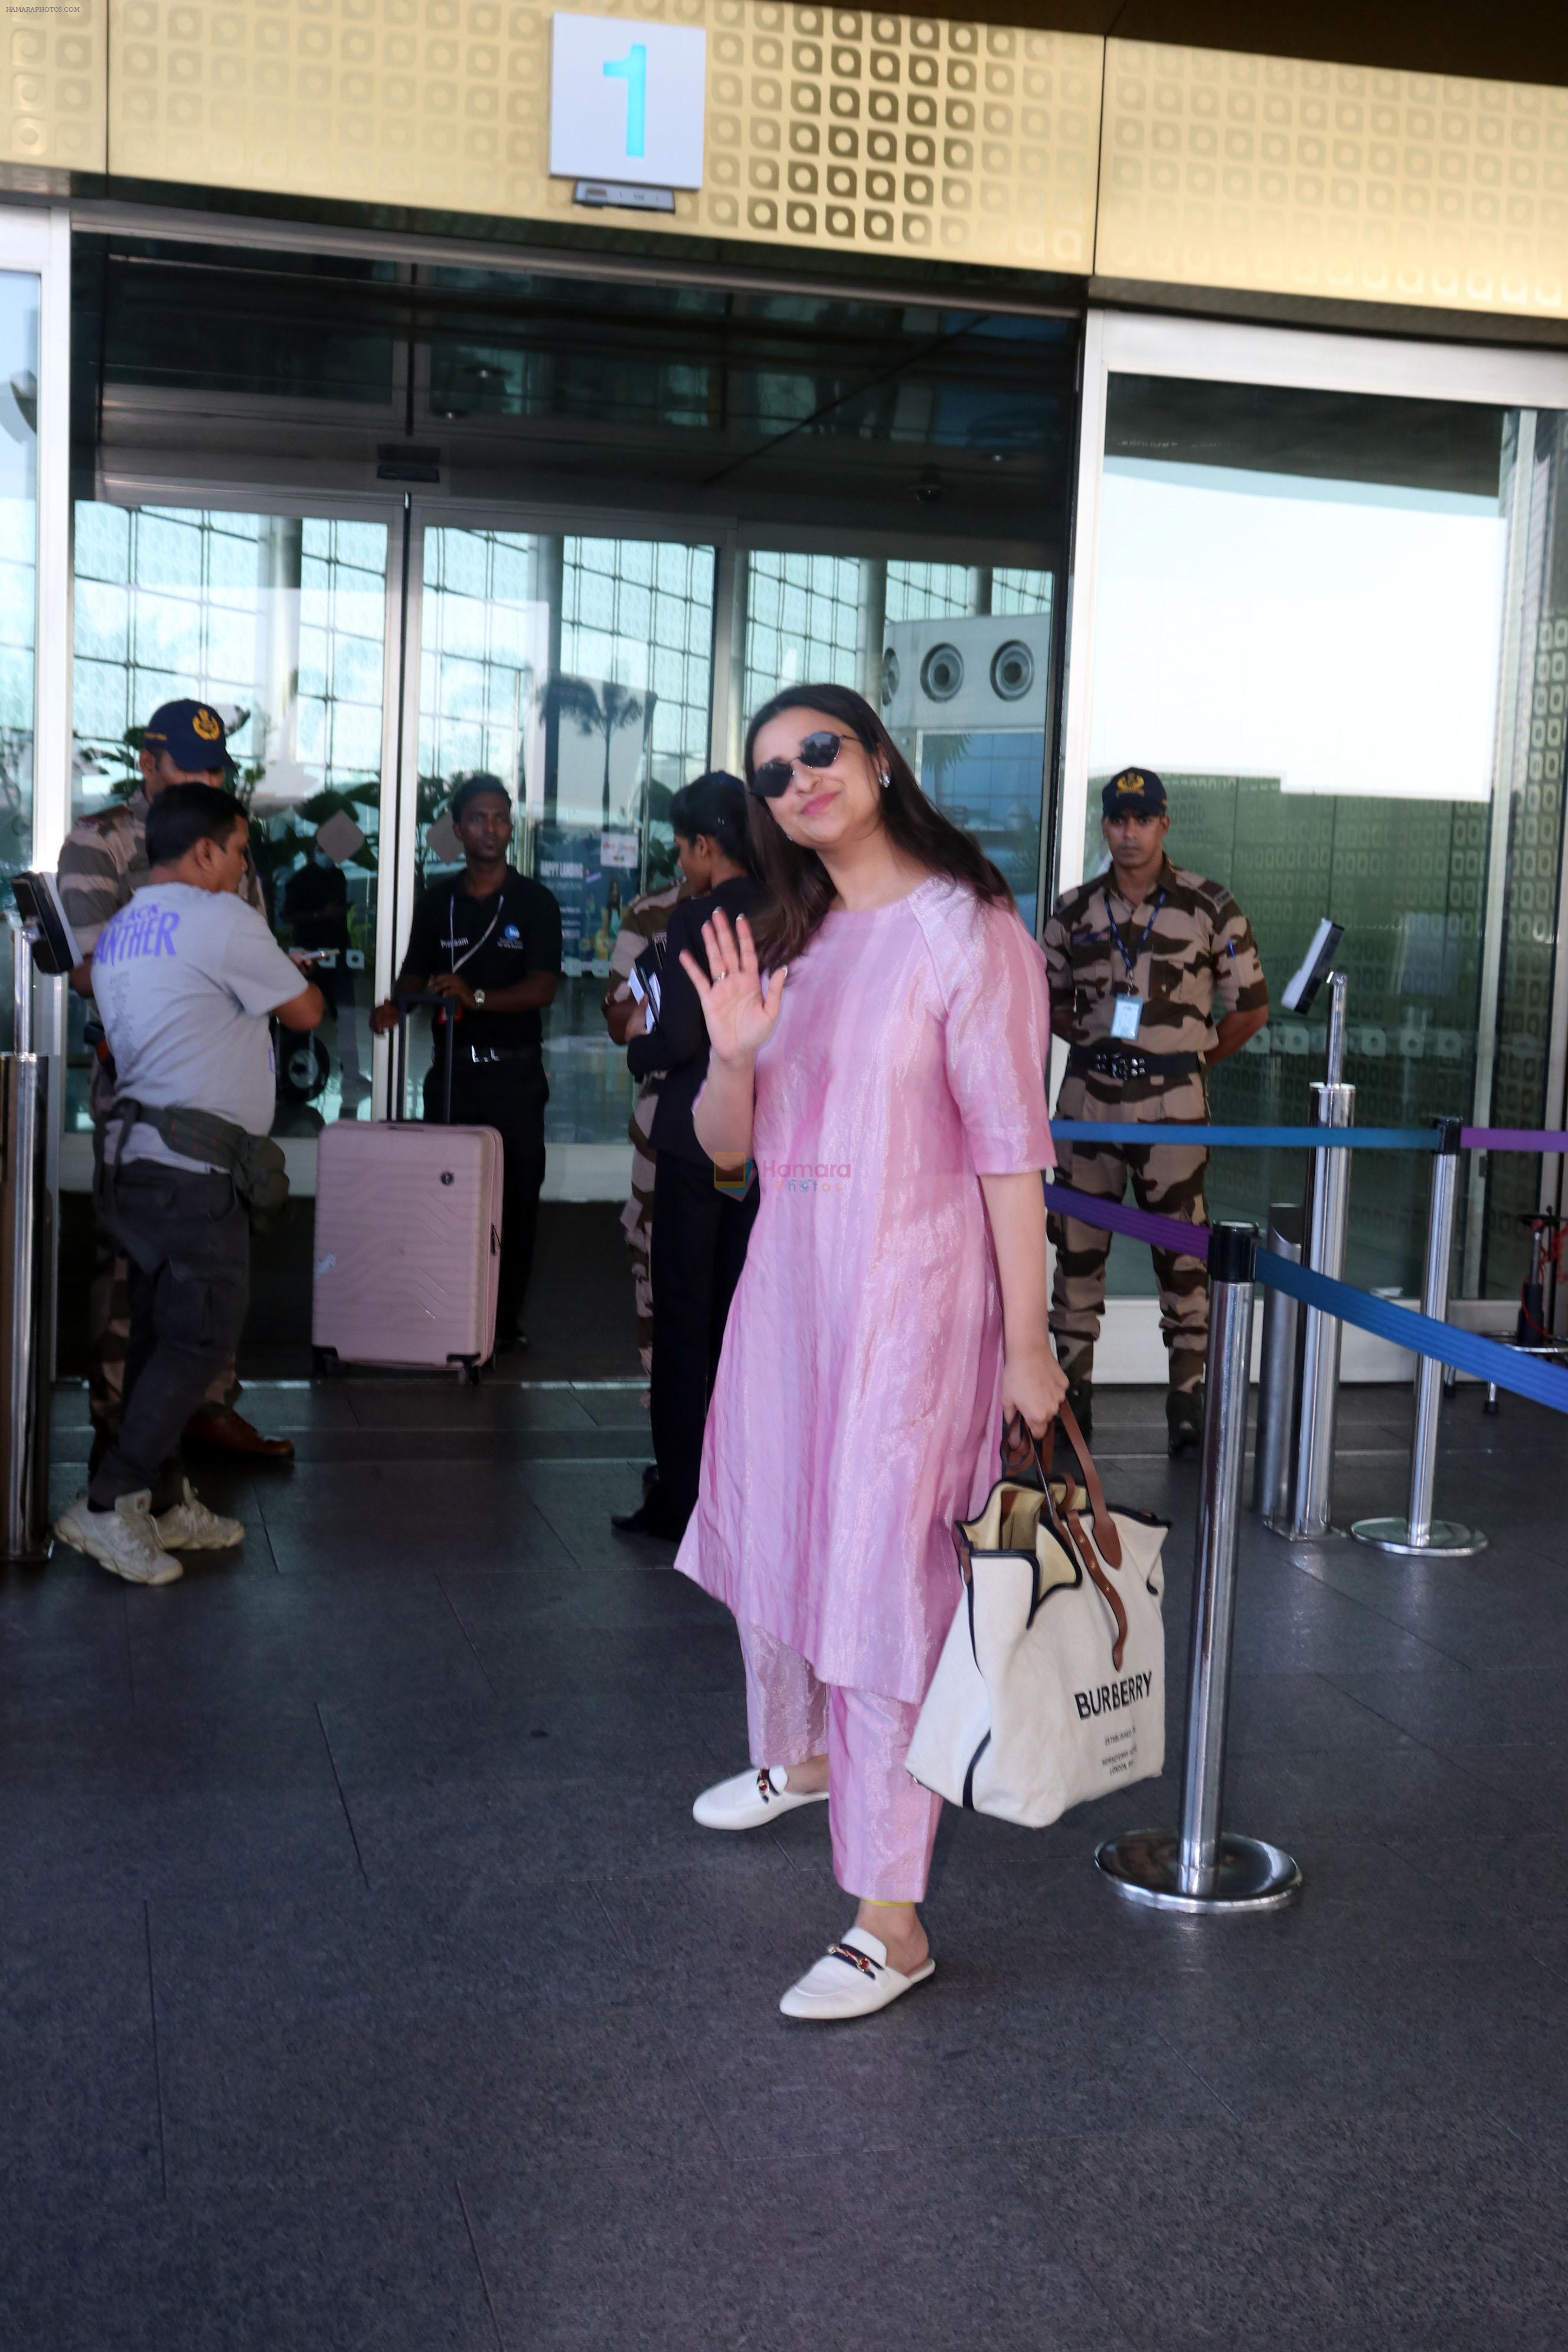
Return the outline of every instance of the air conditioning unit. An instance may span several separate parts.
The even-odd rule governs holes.
[[[1042,614],[971,616],[891,624],[886,628],[880,697],[882,719],[895,736],[908,736],[916,730],[950,732],[1039,730],[1044,727],[1049,657],[1050,615]]]

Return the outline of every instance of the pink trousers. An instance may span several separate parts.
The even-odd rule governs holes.
[[[829,1770],[829,1810],[835,1877],[854,1896],[889,1902],[915,1902],[924,1896],[942,1801],[910,1778],[904,1762],[920,1711],[914,1705],[819,1681],[806,1659],[754,1624],[740,1628],[745,1668],[750,1748],[753,1765],[789,1767],[826,1752]]]

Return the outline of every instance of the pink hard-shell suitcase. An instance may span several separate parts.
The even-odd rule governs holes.
[[[401,1118],[387,1122],[340,1119],[324,1128],[319,1139],[313,1282],[312,1350],[319,1370],[342,1362],[382,1367],[453,1369],[464,1380],[475,1380],[494,1349],[502,1210],[502,1142],[495,1129],[431,1124]],[[399,1065],[406,1033],[407,1004],[400,1001]],[[400,1066],[395,1100],[405,1101]]]

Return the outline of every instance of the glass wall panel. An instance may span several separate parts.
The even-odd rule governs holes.
[[[11,877],[30,863],[32,843],[37,524],[37,434],[39,281],[32,273],[0,272],[0,904],[9,904]],[[11,932],[7,925],[0,947],[0,1041],[8,1048],[12,1040]]]
[[[741,557],[745,619],[743,698],[748,715],[779,688],[812,679],[854,687],[872,699],[927,793],[957,823],[973,835],[1005,874],[1026,922],[1036,929],[1050,656],[1053,576],[1049,571],[764,551]]]
[[[142,729],[160,702],[191,695],[210,700],[226,721],[270,921],[285,946],[313,949],[332,1012],[313,1038],[279,1041],[277,1133],[311,1134],[335,1117],[369,1115],[369,1008],[374,962],[388,530],[383,522],[78,502],[75,520],[73,814],[91,814],[138,788]],[[88,1126],[88,1008],[71,998],[67,1123]]]
[[[1499,756],[1497,715],[1511,534],[1529,526],[1518,478],[1519,418],[1472,405],[1113,375],[1109,389],[1094,646],[1086,874],[1105,865],[1098,816],[1100,784],[1124,763],[1154,767],[1170,791],[1172,861],[1226,883],[1254,924],[1276,1008],[1268,1028],[1214,1073],[1210,1098],[1216,1121],[1298,1121],[1323,1060],[1323,1019],[1286,1015],[1279,997],[1323,914],[1346,927],[1340,963],[1349,977],[1349,1076],[1357,1086],[1360,1124],[1405,1126],[1474,1111]],[[1426,1217],[1426,1161],[1394,1153],[1356,1170],[1348,1275],[1362,1286],[1409,1293],[1416,1286]],[[1260,1215],[1271,1199],[1299,1196],[1302,1171],[1295,1156],[1219,1153],[1209,1203],[1215,1215]],[[1152,1288],[1146,1252],[1112,1251],[1112,1288]]]
[[[1510,528],[1520,545],[1522,599],[1505,631],[1497,788],[1492,805],[1487,898],[1491,954],[1483,961],[1481,1044],[1492,1050],[1477,1087],[1477,1111],[1484,1123],[1506,1128],[1562,1124],[1548,1088],[1552,1076],[1552,1015],[1561,919],[1565,730],[1568,726],[1568,417],[1526,411],[1510,421],[1516,449],[1510,477]],[[1489,1297],[1511,1297],[1524,1277],[1525,1222],[1542,1204],[1542,1161],[1533,1155],[1502,1152],[1475,1163],[1464,1237],[1463,1276],[1467,1292]]]
[[[499,776],[520,810],[514,858],[555,895],[563,914],[563,981],[545,1022],[545,1058],[551,1087],[546,1139],[556,1143],[620,1143],[637,1093],[599,1011],[623,911],[639,891],[667,884],[675,871],[668,811],[674,793],[709,765],[715,552],[710,545],[429,527],[425,534],[416,878],[421,887],[456,873],[460,859],[445,809],[455,784],[476,772]],[[412,1083],[429,1056],[423,1036],[410,1055]]]

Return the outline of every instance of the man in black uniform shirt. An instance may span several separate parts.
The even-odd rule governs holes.
[[[497,1349],[516,1345],[531,1260],[545,1157],[543,1114],[549,1091],[542,1065],[541,1012],[553,1001],[561,969],[561,910],[549,890],[509,864],[513,818],[510,795],[496,777],[481,774],[468,778],[454,793],[448,810],[466,859],[462,877],[428,885],[416,902],[408,946],[395,986],[399,993],[431,992],[448,999],[457,1018],[437,1024],[434,1064],[425,1085],[425,1117],[438,1121],[446,1115],[446,1054],[452,1051],[452,1122],[495,1128],[504,1146],[503,1228],[497,1320]],[[395,1025],[395,1005],[390,1001],[377,1008],[372,1023],[379,1034]]]

